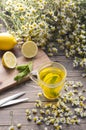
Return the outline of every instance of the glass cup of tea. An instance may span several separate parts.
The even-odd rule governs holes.
[[[58,96],[61,90],[63,89],[65,81],[67,74],[67,72],[65,68],[62,64],[55,62],[50,62],[46,63],[39,67],[39,69],[37,71],[37,78],[32,74],[30,74],[30,78],[34,81],[40,86],[45,97],[52,100],[52,99],[56,99]]]

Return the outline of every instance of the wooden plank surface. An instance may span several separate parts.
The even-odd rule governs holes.
[[[38,92],[41,92],[41,88],[32,81],[30,80],[28,80],[21,84],[16,86],[17,87],[9,88],[9,89],[5,91],[0,94],[0,99],[22,91],[26,91],[26,94],[22,97],[29,97],[29,102],[23,103],[8,107],[0,109],[0,130],[8,130],[8,129],[10,125],[10,111],[13,111],[14,115],[14,120],[13,118],[14,122],[15,130],[17,130],[16,124],[17,125],[19,123],[23,124],[22,125],[21,130],[44,130],[45,126],[46,128],[45,124],[39,126],[37,125],[32,121],[27,121],[26,116],[26,112],[25,114],[26,109],[30,109],[31,110],[36,107],[34,105],[36,100],[39,99],[37,95]],[[53,61],[55,61],[61,63],[66,67],[68,75],[67,76],[67,80],[82,81],[82,82],[84,85],[84,87],[82,88],[86,89],[86,78],[82,78],[82,70],[78,70],[73,68],[72,64],[72,60],[66,59],[64,55],[59,55],[57,56],[56,56],[49,58]],[[64,124],[62,130],[85,130],[86,128],[86,118],[82,118],[80,124],[78,125],[74,124],[76,125],[68,125]],[[51,126],[47,126],[48,130],[55,130],[52,125]],[[48,100],[44,98],[42,98],[42,101],[46,103],[47,101],[48,103]],[[84,93],[85,95],[86,97],[86,93]]]
[[[16,85],[29,79],[29,75],[19,82],[14,81],[14,77],[18,74],[18,71],[15,69],[10,70],[12,69],[8,69],[4,67],[3,66],[1,60],[3,54],[1,54],[0,57],[0,92],[5,91],[3,90],[7,89],[11,87],[14,87]],[[50,61],[50,60],[46,54],[40,49],[39,50],[37,56],[31,59],[27,59],[23,57],[21,53],[18,52],[21,51],[17,48],[16,47],[13,51],[15,55],[17,58],[17,65],[19,65],[27,63],[30,61],[32,61],[33,65],[33,71],[38,69],[38,68],[43,62],[47,62]]]
[[[24,82],[15,86],[16,87],[11,87],[6,90],[6,89],[0,93],[0,100],[6,97],[22,91],[24,91],[27,93],[22,98],[29,97],[29,102],[19,104],[4,108],[0,108],[0,130],[9,130],[9,127],[11,123],[10,116],[10,111],[13,111],[14,117],[13,116],[13,121],[15,128],[15,130],[18,130],[16,126],[19,122],[20,124],[21,122],[22,126],[20,130],[45,130],[45,124],[39,126],[37,125],[32,121],[27,121],[26,116],[26,112],[25,114],[26,109],[30,109],[31,110],[36,107],[34,105],[36,100],[39,99],[37,95],[38,92],[41,92],[41,88],[36,84],[32,81],[30,80],[28,80]],[[77,81],[81,81],[84,85],[84,87],[82,88],[86,89],[86,78],[82,78],[82,76],[81,76],[83,71],[78,69],[74,69],[72,65],[72,60],[70,59],[66,59],[64,55],[61,53],[56,56],[51,57],[50,59],[53,61],[55,61],[61,63],[66,67],[67,71],[67,80],[71,81],[72,80]],[[62,130],[85,130],[86,128],[86,118],[82,118],[80,124],[78,125],[65,125],[64,123]],[[55,130],[52,125],[51,126],[47,126],[48,129],[46,130]],[[44,61],[45,58],[46,57],[40,54],[39,54],[40,60],[42,57]],[[48,100],[44,98],[41,100],[45,103],[49,102],[48,101]],[[17,54],[18,58],[21,58],[21,53]],[[0,82],[2,77],[5,78],[1,73],[0,76]],[[0,54],[0,58],[2,56],[3,52],[1,52]],[[39,60],[37,60],[36,64],[38,65]],[[86,91],[84,94],[86,98]],[[16,53],[16,50],[13,51]],[[0,68],[0,72],[2,71]],[[4,30],[6,29],[1,29]],[[20,61],[19,59],[18,61]],[[81,91],[80,89],[79,91]]]

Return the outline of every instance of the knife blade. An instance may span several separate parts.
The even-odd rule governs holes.
[[[23,98],[25,99],[20,99],[12,100],[1,105],[0,107],[3,107],[13,105],[20,103],[25,102],[29,100],[29,98]]]
[[[0,106],[5,103],[9,101],[19,97],[25,94],[25,92],[22,92],[15,94],[11,96],[5,98],[1,100],[0,101]]]

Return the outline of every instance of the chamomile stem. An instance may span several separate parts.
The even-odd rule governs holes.
[[[11,125],[12,127],[14,123],[13,122],[13,111],[10,111],[10,117]]]

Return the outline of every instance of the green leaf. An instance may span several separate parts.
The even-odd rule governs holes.
[[[53,76],[50,82],[51,84],[55,83],[56,79],[57,81],[58,76]]]
[[[24,71],[28,65],[26,64],[22,65],[16,66],[16,69],[20,72]]]
[[[19,72],[14,78],[14,80],[18,82],[24,78],[26,76],[32,71],[32,62],[28,62],[30,63],[22,65],[16,67],[17,70],[19,70]]]
[[[28,64],[28,66],[31,73],[32,70],[32,62],[31,60]]]

